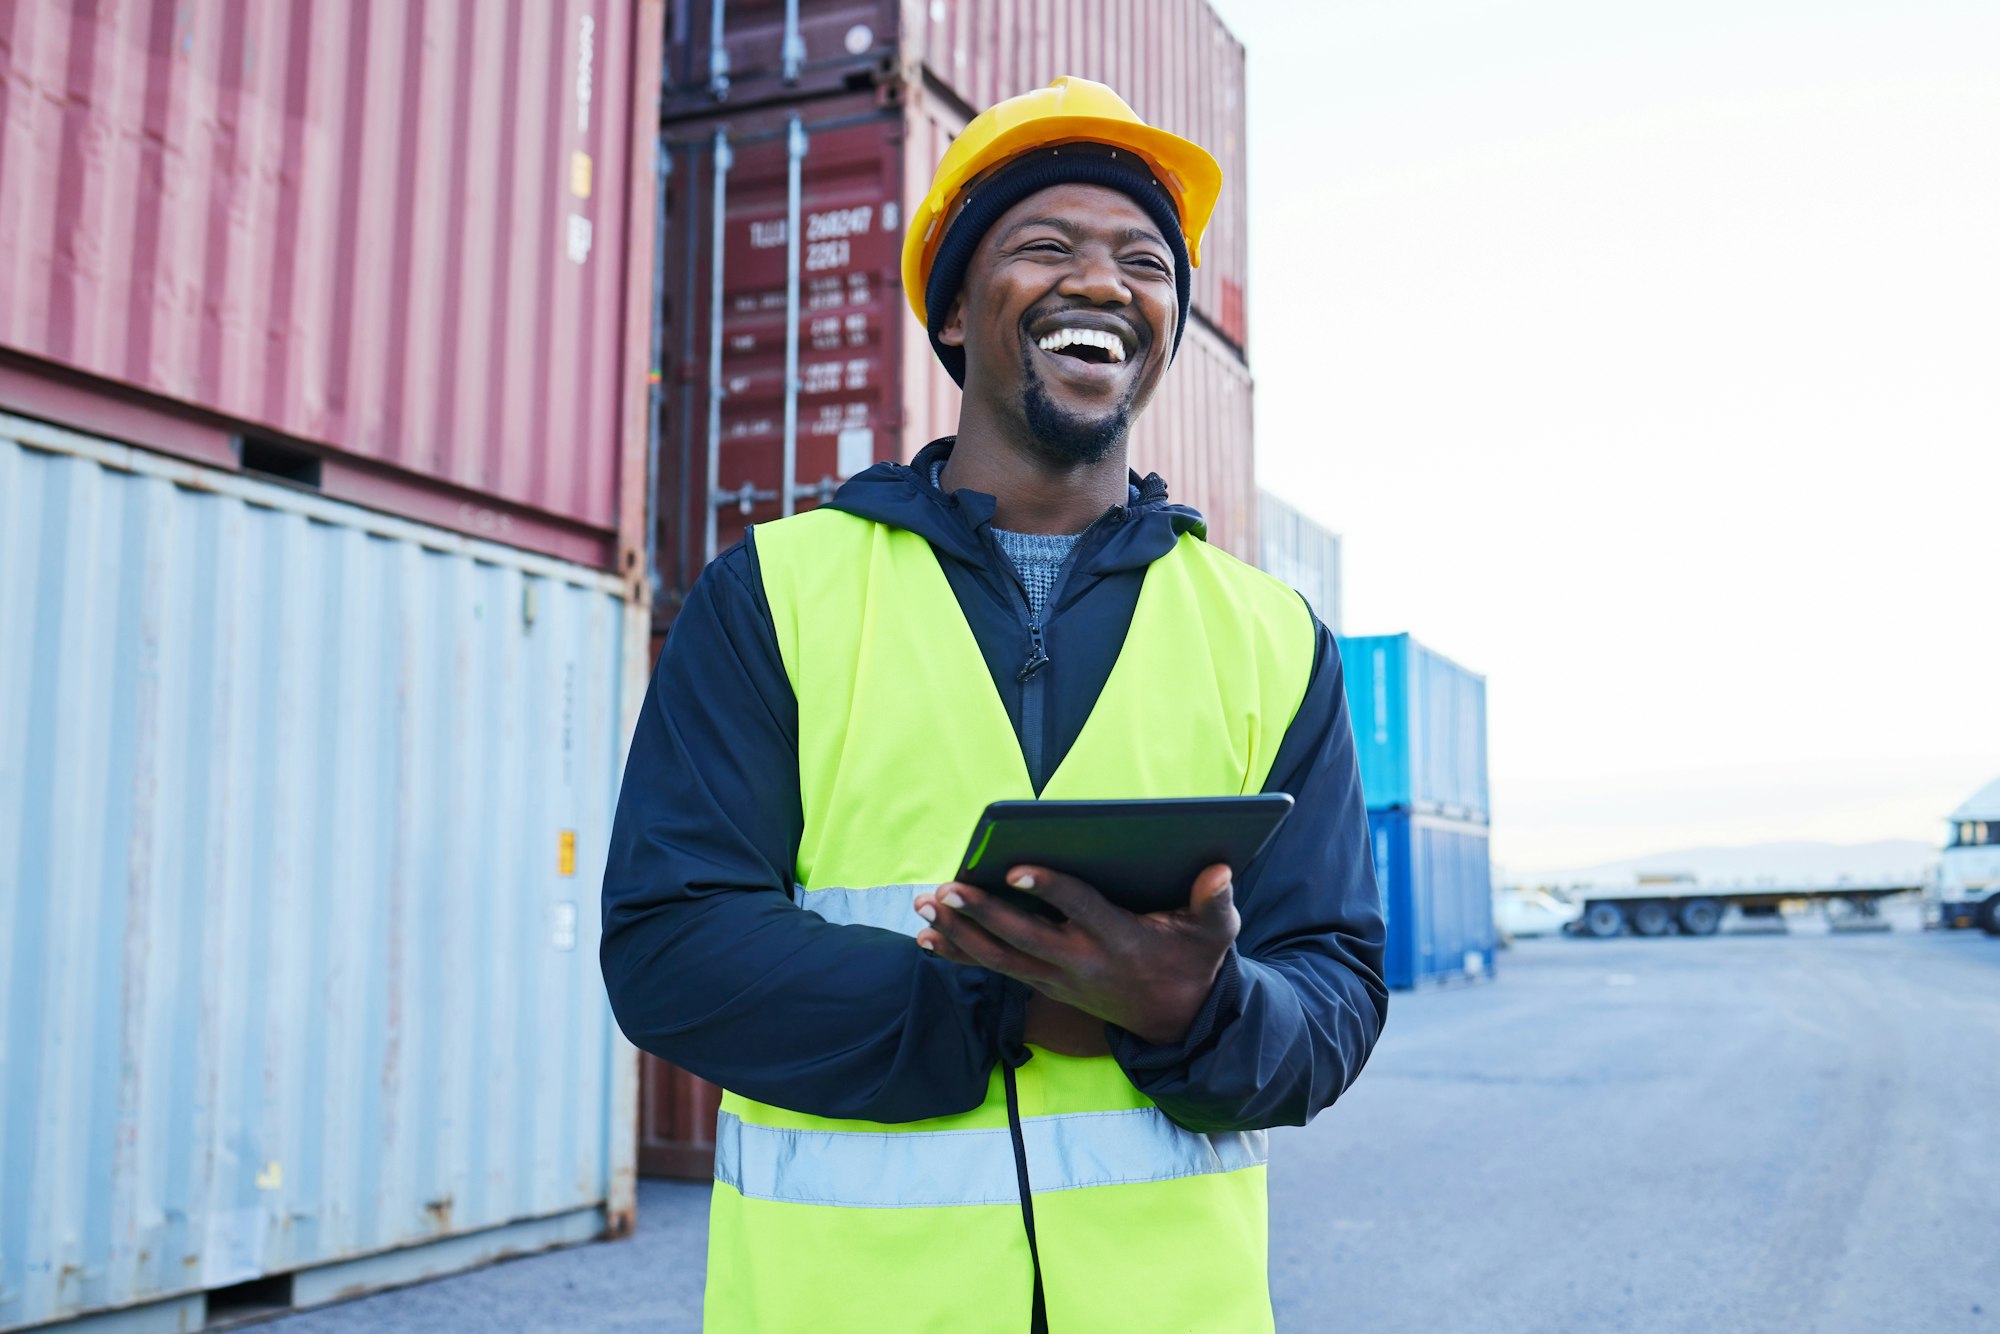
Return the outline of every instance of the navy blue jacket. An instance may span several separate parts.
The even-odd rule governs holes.
[[[784,670],[756,562],[754,533],[704,570],[672,627],[636,727],[613,830],[603,894],[602,968],[616,1020],[636,1046],[753,1099],[821,1116],[899,1122],[962,1112],[982,1103],[996,1059],[1021,1060],[1026,986],[992,972],[936,959],[896,932],[828,923],[790,898],[803,823],[797,777],[797,703]],[[1383,925],[1339,660],[1331,634],[1316,622],[1316,659],[1304,701],[1276,756],[1265,791],[1291,793],[1297,806],[1265,853],[1234,880],[1242,932],[1184,1041],[1158,1047],[1110,1026],[1111,1049],[1130,1079],[1180,1125],[1205,1133],[1303,1123],[1338,1097],[1358,1075],[1384,1023]],[[990,531],[994,498],[964,489],[948,495],[929,484],[930,464],[949,454],[949,439],[928,446],[911,466],[880,464],[845,483],[831,502],[837,509],[919,533],[931,542],[1013,722],[1038,792],[1079,734],[1126,635],[1146,568],[1187,531],[1206,535],[1199,513],[1167,502],[1165,484],[1151,475],[1086,531],[1050,598],[1040,630],[1047,662],[1023,684],[1021,669],[1033,651],[1026,598]]]

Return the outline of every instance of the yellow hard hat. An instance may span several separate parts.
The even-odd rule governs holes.
[[[1071,143],[1092,143],[1130,152],[1143,161],[1174,202],[1191,265],[1199,265],[1199,244],[1221,189],[1222,173],[1214,157],[1193,142],[1146,124],[1116,92],[1102,83],[1065,75],[1040,89],[1005,100],[976,116],[945,152],[926,197],[911,217],[902,255],[902,281],[908,301],[919,322],[928,324],[925,295],[931,268],[955,208],[968,185],[1021,153]]]

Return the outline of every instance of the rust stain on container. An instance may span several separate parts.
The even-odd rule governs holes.
[[[657,51],[658,5],[616,0],[414,0],[402,5],[247,5],[226,0],[158,0],[117,5],[7,5],[0,52],[0,346],[195,408],[285,444],[353,461],[323,479],[326,493],[411,513],[413,490],[491,497],[519,526],[498,539],[574,557],[577,529],[596,536],[591,563],[612,566],[622,530],[637,539],[639,506],[620,492],[643,472],[643,383],[651,286],[651,131]],[[433,508],[418,517],[468,530],[468,520]]]

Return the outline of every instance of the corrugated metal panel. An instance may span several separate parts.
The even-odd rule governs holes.
[[[1481,821],[1490,813],[1487,768],[1485,679],[1404,635],[1340,638],[1339,643],[1365,798],[1371,808],[1410,808],[1423,812]]]
[[[1158,472],[1168,481],[1172,498],[1199,508],[1209,523],[1209,542],[1252,564],[1257,556],[1257,515],[1253,436],[1253,383],[1235,352],[1201,325],[1191,323],[1173,364],[1148,408],[1134,423],[1131,444],[1131,464],[1139,473]]]
[[[1387,935],[1385,979],[1391,987],[1405,989],[1453,979],[1469,979],[1493,976],[1497,939],[1492,914],[1488,833],[1484,826],[1398,811],[1371,811],[1368,816],[1376,871],[1383,893]]]
[[[634,145],[633,117],[651,115],[653,52],[634,108],[635,27],[657,31],[657,0],[317,5],[253,5],[234,0],[130,0],[106,5],[12,4],[0,11],[0,345],[206,410],[256,430],[608,534],[640,530],[620,479],[643,477],[644,323],[634,338],[626,293],[650,303],[650,215],[650,143]],[[366,504],[393,492],[381,475],[348,478]]]
[[[1258,566],[1299,590],[1320,620],[1338,635],[1341,622],[1341,575],[1340,538],[1272,493],[1260,488],[1258,494],[1259,515]]]
[[[634,1063],[606,1006],[595,958],[600,881],[635,676],[643,677],[643,639],[612,578],[47,427],[0,416],[0,717],[0,840],[8,859],[0,905],[0,1327],[215,1287],[576,1208],[607,1207],[614,1230],[630,1221]]]

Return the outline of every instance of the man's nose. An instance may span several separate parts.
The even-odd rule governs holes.
[[[1079,248],[1059,288],[1061,295],[1079,297],[1095,305],[1122,305],[1131,303],[1132,294],[1115,259],[1108,250],[1089,246]]]

